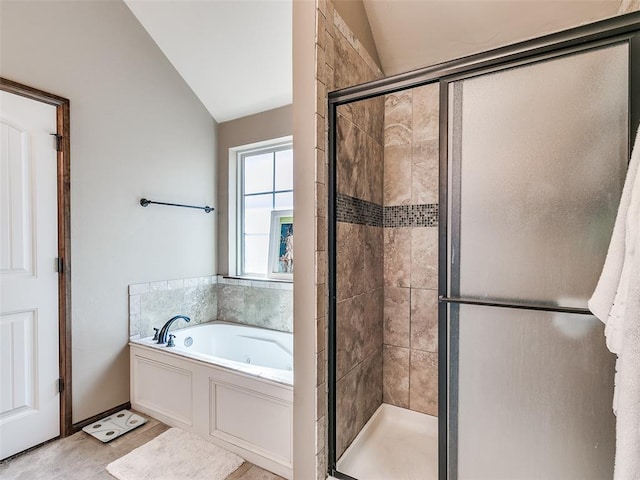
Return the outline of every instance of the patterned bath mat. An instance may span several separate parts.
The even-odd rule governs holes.
[[[223,480],[241,466],[244,460],[240,457],[209,442],[196,435],[177,428],[171,428],[157,437],[107,466],[107,471],[120,480]]]
[[[109,442],[142,425],[148,421],[144,418],[127,410],[122,410],[103,419],[93,423],[83,428],[83,431],[105,443]]]

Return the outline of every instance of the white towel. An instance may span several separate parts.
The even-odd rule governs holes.
[[[606,324],[605,329],[607,347],[619,357],[616,363],[615,389],[613,409],[617,416],[616,429],[616,448],[614,480],[632,480],[640,479],[640,177],[638,173],[640,162],[640,129],[637,135],[605,264],[597,286],[588,304],[591,311]]]

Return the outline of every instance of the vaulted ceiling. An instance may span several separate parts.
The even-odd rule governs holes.
[[[217,122],[222,122],[286,105],[292,103],[292,0],[124,0],[130,9]]]
[[[123,0],[211,114],[217,122],[222,122],[286,105],[292,103],[292,0]],[[365,13],[360,20],[371,31],[382,69],[386,75],[401,73],[609,17],[617,13],[622,0],[336,0],[336,3],[363,1]]]
[[[618,12],[621,0],[445,0],[363,0],[383,72],[389,76],[514,43],[613,16]]]

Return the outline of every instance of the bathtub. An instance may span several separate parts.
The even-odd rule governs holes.
[[[132,407],[166,423],[195,433],[208,440],[241,456],[251,462],[287,478],[292,478],[293,373],[292,334],[247,326],[220,322],[212,322],[169,332],[175,335],[175,347],[159,346],[150,338],[130,339],[131,397]]]

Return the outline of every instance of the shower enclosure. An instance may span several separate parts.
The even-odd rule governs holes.
[[[616,422],[611,410],[615,359],[605,348],[602,323],[588,312],[586,302],[595,287],[605,257],[626,172],[632,138],[640,119],[640,14],[632,14],[536,40],[329,94],[330,181],[329,210],[329,473],[341,479],[558,479],[599,480],[612,477]]]

